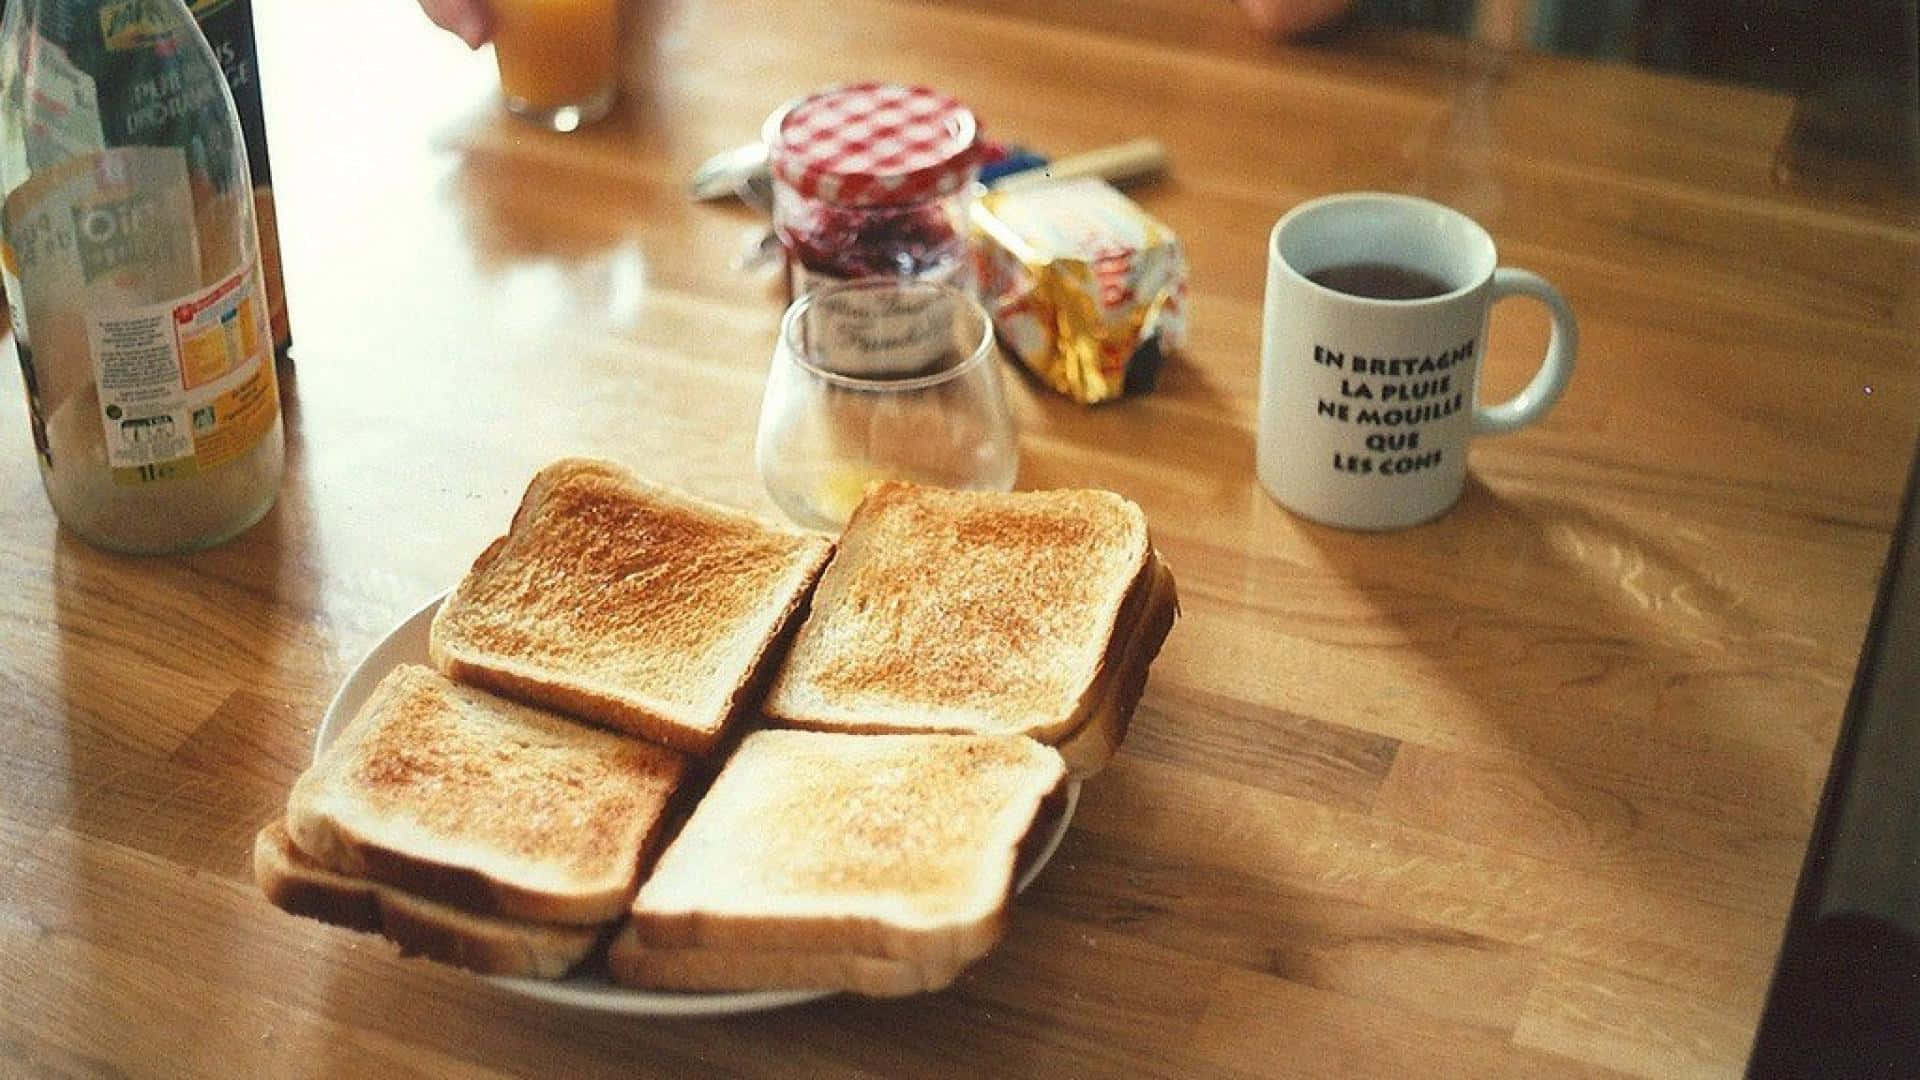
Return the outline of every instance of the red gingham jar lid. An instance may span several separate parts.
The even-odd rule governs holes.
[[[788,104],[768,118],[763,136],[775,176],[803,196],[840,205],[873,206],[912,203],[948,194],[971,182],[975,166],[976,121],[971,111],[953,98],[930,88],[864,81],[831,88]]]

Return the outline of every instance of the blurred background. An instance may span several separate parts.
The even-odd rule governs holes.
[[[1523,49],[1622,62],[1695,78],[1752,86],[1792,94],[1797,101],[1793,127],[1780,164],[1789,175],[1817,167],[1824,175],[1809,178],[1829,185],[1920,191],[1920,61],[1915,60],[1920,31],[1915,0],[1357,0],[1350,16],[1321,34],[1336,35],[1369,25],[1411,28],[1468,38],[1499,48]]]

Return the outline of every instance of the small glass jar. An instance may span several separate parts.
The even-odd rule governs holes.
[[[901,277],[967,286],[971,281],[969,212],[979,167],[974,114],[957,100],[929,88],[867,82],[830,88],[784,106],[769,117],[763,133],[774,183],[773,223],[784,251],[789,301],[826,285],[872,277]]]
[[[831,532],[841,528],[871,482],[890,479],[949,488],[1010,491],[1019,468],[1015,421],[1003,391],[992,320],[971,292],[951,285],[884,276],[824,287],[789,305],[774,350],[756,438],[756,465],[774,501],[800,524]]]

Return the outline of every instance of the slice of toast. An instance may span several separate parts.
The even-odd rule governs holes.
[[[1079,490],[1009,493],[963,492],[888,483],[872,488],[851,518],[763,710],[781,725],[818,730],[1006,733],[1077,746],[1075,772],[1096,771],[1117,746],[1144,685],[1145,670],[1171,626],[1177,606],[1171,576],[1151,547],[1144,516],[1134,504],[1111,492]]]
[[[286,808],[286,825],[295,845],[319,867],[399,888],[414,895],[472,912],[541,922],[589,925],[618,919],[634,895],[641,866],[686,768],[682,755],[631,736],[604,731],[452,681],[423,665],[401,665],[387,675],[332,745],[294,784]]]
[[[417,897],[387,886],[327,870],[306,858],[293,843],[282,821],[275,821],[257,833],[253,851],[253,871],[258,885],[272,904],[289,912],[358,931],[381,934],[399,946],[403,955],[419,955],[489,975],[558,979],[581,965],[592,953],[601,935],[601,928],[545,924],[478,915]]]
[[[913,963],[889,958],[830,952],[795,950],[641,947],[629,942],[618,946],[623,981],[633,986],[666,990],[712,992],[751,990],[811,990],[852,992],[872,997],[896,997],[941,989],[947,984]]]
[[[617,465],[581,459],[562,459],[534,476],[506,534],[487,548],[432,620],[429,651],[432,663],[456,679],[699,754],[710,751],[763,687],[833,546],[823,537],[770,524],[749,515],[644,482]]]
[[[1116,637],[1081,725],[1054,743],[1074,777],[1085,778],[1102,770],[1123,742],[1135,708],[1144,692],[1148,670],[1178,615],[1178,599],[1173,574],[1155,553],[1148,572],[1136,586],[1137,601],[1131,595],[1123,624],[1129,628]]]
[[[747,735],[644,883],[609,951],[613,977],[630,985],[692,989],[810,988],[899,993],[940,988],[993,946],[1004,933],[1017,860],[1064,792],[1066,769],[1057,751],[1024,737],[928,734],[879,735],[763,730]]]

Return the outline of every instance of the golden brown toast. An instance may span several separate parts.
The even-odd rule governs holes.
[[[507,533],[484,551],[433,620],[429,650],[433,663],[454,678],[698,754],[711,750],[764,684],[831,549],[829,541],[645,482],[617,465],[566,458],[543,469],[529,485]]]
[[[472,912],[541,922],[589,925],[618,919],[634,894],[642,860],[657,832],[687,763],[678,753],[627,735],[604,731],[458,683],[422,665],[403,665],[388,674],[331,746],[297,781],[288,798],[286,823],[294,843],[315,865]]]
[[[582,964],[591,954],[602,932],[601,928],[536,923],[478,915],[411,895],[398,889],[327,870],[306,858],[294,845],[282,821],[276,820],[257,833],[253,851],[253,868],[256,881],[271,903],[289,912],[358,931],[381,934],[399,946],[403,955],[419,955],[489,975],[558,979]]]
[[[942,987],[994,945],[1004,932],[1017,862],[1033,831],[1065,787],[1066,767],[1055,750],[1021,736],[918,734],[881,736],[765,729],[747,735],[640,889],[627,922],[610,947],[609,966],[616,979],[635,985],[707,989],[757,989],[778,986],[898,993]]]
[[[1152,550],[1144,517],[1136,505],[1111,492],[1082,490],[1000,493],[952,491],[889,482],[872,488],[854,513],[813,596],[812,608],[769,692],[764,712],[779,724],[816,730],[1016,733],[1077,747],[1075,772],[1095,772],[1118,744],[1144,684],[1145,670],[1166,635],[1177,608],[1171,575]]]
[[[1134,711],[1144,691],[1148,670],[1178,615],[1177,589],[1171,570],[1155,552],[1149,566],[1123,606],[1122,632],[1115,636],[1080,726],[1054,742],[1075,778],[1084,778],[1099,772],[1109,762],[1125,738]]]
[[[634,986],[653,989],[704,992],[755,990],[797,990],[842,991],[873,997],[896,997],[944,988],[950,979],[938,980],[914,963],[888,958],[827,951],[756,949],[638,947],[631,941],[622,944],[616,939],[622,981]]]

